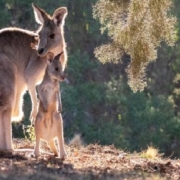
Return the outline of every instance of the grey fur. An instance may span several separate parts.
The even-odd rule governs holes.
[[[23,96],[26,90],[29,90],[32,102],[32,108],[31,117],[32,121],[36,116],[37,112],[37,100],[36,93],[35,89],[36,85],[41,83],[47,66],[47,53],[51,52],[56,55],[63,51],[64,55],[60,60],[64,66],[65,69],[66,60],[67,62],[66,47],[63,32],[63,24],[58,25],[54,23],[58,13],[62,15],[62,8],[58,8],[54,13],[52,17],[46,13],[46,17],[39,30],[38,34],[41,34],[37,46],[38,51],[39,45],[43,45],[42,40],[47,39],[46,44],[43,46],[46,47],[46,53],[40,56],[37,55],[37,51],[30,46],[37,42],[37,34],[33,33],[33,32],[20,29],[16,28],[5,28],[0,31],[0,150],[13,151],[12,140],[12,133],[11,120],[21,120],[23,115],[22,110],[22,106]],[[39,16],[41,16],[41,9],[33,6],[35,14],[39,11]],[[62,17],[62,22],[65,19],[67,12],[66,8],[63,8],[64,15],[60,17]],[[51,39],[45,32],[51,33],[55,33],[55,38]],[[47,26],[49,22],[51,25]]]
[[[45,75],[42,82],[38,87],[39,103],[38,113],[35,122],[36,146],[35,144],[34,154],[36,157],[40,155],[40,147],[39,149],[40,140],[42,139],[46,141],[55,155],[60,156],[58,157],[63,158],[66,154],[64,147],[63,126],[63,122],[61,114],[58,111],[59,101],[58,103],[59,97],[58,98],[59,88],[59,81],[63,81],[65,78],[64,73],[63,73],[61,64],[59,61],[59,55],[57,55],[52,62],[49,63],[46,69]],[[55,138],[57,139],[58,151],[55,144],[55,143]],[[52,59],[51,56],[50,59]]]

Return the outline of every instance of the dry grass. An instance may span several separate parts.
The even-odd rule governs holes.
[[[75,134],[73,138],[69,141],[69,145],[71,146],[78,147],[79,148],[83,146],[83,144],[84,144],[80,134]]]
[[[101,146],[97,144],[93,144],[86,146],[82,146],[66,145],[68,156],[64,161],[54,157],[50,152],[48,148],[43,149],[43,154],[37,159],[33,158],[29,158],[34,145],[28,141],[15,139],[14,142],[15,147],[20,149],[13,154],[8,154],[0,153],[0,180],[8,179],[15,180],[30,180],[34,179],[43,180],[92,180],[117,180],[121,179],[125,180],[151,180],[180,179],[180,161],[176,160],[164,159],[158,155],[157,151],[152,148],[148,148],[145,152],[145,156],[143,158],[142,153],[135,153],[131,154],[117,149],[113,146]],[[75,139],[81,139],[76,137]]]
[[[140,156],[148,159],[155,159],[161,156],[158,152],[159,152],[159,150],[155,148],[151,147],[148,147],[147,150],[142,152]]]

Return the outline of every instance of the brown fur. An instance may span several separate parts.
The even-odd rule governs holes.
[[[23,95],[27,89],[29,90],[31,97],[33,108],[32,107],[31,119],[35,119],[37,112],[37,99],[35,89],[36,84],[40,84],[43,78],[47,64],[46,60],[46,56],[49,51],[55,54],[60,53],[64,48],[64,54],[66,54],[65,43],[62,35],[63,23],[58,26],[54,27],[54,31],[56,31],[57,37],[61,35],[62,39],[51,39],[51,46],[46,47],[46,53],[38,57],[36,50],[31,48],[31,44],[36,42],[37,34],[24,30],[16,28],[5,28],[0,31],[0,150],[6,150],[13,151],[12,140],[11,120],[21,119],[23,114],[22,111],[22,99]],[[43,33],[44,29],[43,27],[46,26],[46,30],[48,30],[47,22],[51,20],[52,21],[57,17],[53,15],[53,18],[48,15],[42,24],[42,26],[38,33]],[[40,36],[38,45],[41,44],[41,38]],[[42,39],[49,39],[47,36]],[[34,12],[39,11],[34,8]],[[66,12],[63,17],[63,22],[65,17]],[[65,61],[62,57],[60,60]],[[61,10],[57,12],[61,14]]]
[[[47,66],[45,75],[42,82],[38,87],[38,93],[40,101],[39,104],[38,113],[35,122],[36,146],[35,144],[34,154],[36,157],[40,155],[40,147],[39,149],[40,140],[42,139],[46,141],[56,156],[57,154],[60,158],[64,158],[66,154],[64,147],[63,128],[63,123],[61,114],[58,112],[59,98],[58,96],[59,92],[59,81],[63,81],[64,79],[64,75],[62,71],[62,67],[60,62],[59,61],[59,56],[60,55],[56,56],[54,60]],[[55,139],[56,137],[58,141],[58,151],[57,149],[54,141]]]

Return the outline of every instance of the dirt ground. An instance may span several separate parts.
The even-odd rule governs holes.
[[[4,179],[13,180],[81,180],[117,180],[121,179],[128,180],[130,179],[135,180],[143,180],[145,179],[149,180],[153,179],[157,180],[172,179],[180,179],[180,160],[176,160],[164,159],[160,157],[152,159],[146,158],[137,153],[130,154],[117,149],[112,146],[101,146],[96,144],[92,145],[76,147],[72,146],[66,146],[66,150],[68,155],[65,160],[61,160],[53,156],[47,148],[42,146],[43,152],[41,156],[36,159],[31,157],[30,154],[33,150],[33,144],[26,140],[18,139],[14,139],[14,146],[16,150],[13,154],[0,152],[0,180],[6,180]]]

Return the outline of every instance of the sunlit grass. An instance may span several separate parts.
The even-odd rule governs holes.
[[[83,146],[83,144],[84,144],[80,134],[75,134],[73,138],[69,141],[69,145],[71,146],[78,147],[76,148]]]
[[[159,150],[155,148],[150,146],[150,147],[147,148],[147,150],[143,151],[140,156],[144,158],[151,159],[155,159],[159,157],[160,157]]]

